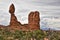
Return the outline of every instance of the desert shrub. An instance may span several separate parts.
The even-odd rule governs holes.
[[[16,40],[16,39],[21,40],[31,40],[31,39],[35,40],[33,39],[38,40],[42,40],[46,37],[48,37],[48,39],[53,40],[60,40],[60,32],[56,31],[45,31],[45,32],[41,30],[29,31],[25,32],[27,31],[17,30],[13,31],[15,32],[11,32],[10,30],[6,29],[0,29],[0,40]],[[11,39],[9,39],[9,38],[10,38]]]

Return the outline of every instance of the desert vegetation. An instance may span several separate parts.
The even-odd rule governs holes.
[[[60,32],[54,31],[44,31],[40,30],[30,31],[26,31],[18,30],[14,30],[14,32],[9,30],[5,28],[4,29],[0,29],[0,40],[44,40],[45,36],[46,37],[50,40],[60,40]]]

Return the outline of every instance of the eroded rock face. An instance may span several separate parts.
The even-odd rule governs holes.
[[[9,11],[11,15],[10,23],[10,27],[15,28],[20,28],[18,27],[22,25],[21,24],[17,19],[17,18],[14,13],[15,12],[15,8],[13,4],[12,4],[9,9]]]
[[[31,12],[28,17],[28,23],[29,27],[31,30],[35,30],[40,29],[40,25],[39,22],[40,24],[39,12],[37,11],[33,12]]]
[[[17,18],[14,13],[15,12],[15,8],[13,4],[12,4],[9,9],[9,13],[11,14],[10,23],[8,26],[5,27],[9,28],[7,29],[11,29],[15,30],[13,29],[20,30],[26,31],[29,30],[36,30],[40,29],[40,25],[39,22],[40,24],[39,12],[38,11],[32,12],[31,11],[28,17],[28,24],[21,24],[17,19]],[[5,26],[1,27],[3,26],[0,26],[0,28],[4,28]]]

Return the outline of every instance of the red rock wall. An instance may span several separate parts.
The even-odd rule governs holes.
[[[40,21],[39,12],[38,11],[32,12],[31,11],[28,17],[28,24],[21,24],[17,19],[17,18],[14,13],[15,12],[15,8],[13,4],[12,4],[9,9],[9,13],[11,14],[10,23],[7,27],[11,29],[21,30],[25,31],[30,30],[36,30],[40,29]],[[1,26],[0,25],[0,27],[1,27]]]
[[[31,12],[28,17],[28,24],[31,30],[33,30],[40,29],[40,25],[39,22],[40,24],[39,12],[37,11],[33,12]]]

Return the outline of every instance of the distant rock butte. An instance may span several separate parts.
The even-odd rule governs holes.
[[[29,15],[28,16],[28,24],[21,24],[17,19],[17,18],[14,13],[15,12],[15,8],[13,4],[12,3],[9,9],[9,12],[11,16],[10,22],[11,23],[7,26],[0,25],[0,28],[7,28],[13,30],[21,30],[25,31],[32,30],[39,30],[40,28],[40,21],[39,12],[38,11],[32,12],[31,11]]]

